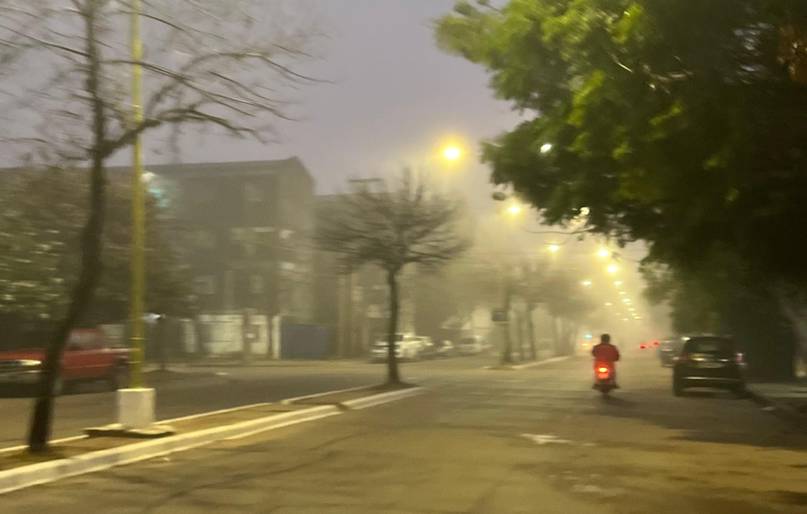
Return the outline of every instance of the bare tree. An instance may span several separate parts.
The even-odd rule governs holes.
[[[106,161],[146,132],[178,124],[213,125],[237,136],[251,135],[259,138],[269,130],[269,119],[287,118],[278,88],[308,80],[289,66],[305,54],[301,50],[306,34],[287,29],[275,34],[269,26],[256,26],[254,15],[267,11],[262,3],[245,0],[41,0],[0,0],[0,55],[6,98],[11,97],[23,117],[41,119],[39,130],[29,135],[15,134],[14,141],[34,144],[32,159],[65,166],[87,166],[90,185],[88,215],[82,232],[80,271],[67,308],[49,341],[28,439],[29,451],[40,452],[47,450],[52,418],[54,385],[59,378],[59,364],[68,335],[84,314],[93,296],[102,266],[102,236],[105,214]],[[133,65],[141,66],[147,86],[141,119],[133,117],[128,99],[129,72]],[[134,11],[139,14],[148,52],[143,56],[130,56],[127,27]]]
[[[343,195],[319,215],[316,239],[322,249],[337,252],[352,267],[373,263],[385,270],[389,294],[388,353],[388,383],[397,384],[401,382],[396,354],[396,343],[400,306],[400,275],[406,266],[412,264],[424,269],[437,267],[457,257],[469,247],[469,241],[459,233],[456,225],[460,218],[460,206],[456,201],[433,191],[421,180],[414,180],[407,172],[393,187],[387,184],[372,189],[368,184],[354,186],[351,193]]]

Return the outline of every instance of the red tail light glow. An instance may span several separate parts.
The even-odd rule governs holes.
[[[608,371],[609,371],[607,367],[599,367],[597,371],[601,373],[608,373]]]

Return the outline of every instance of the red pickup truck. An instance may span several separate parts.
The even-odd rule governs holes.
[[[112,348],[102,330],[96,329],[77,329],[72,331],[63,355],[60,378],[56,385],[56,393],[66,392],[74,385],[81,382],[96,381],[105,381],[112,390],[126,386],[128,380],[130,353],[127,348]],[[0,351],[0,386],[15,386],[34,387],[38,382],[42,363],[45,353],[44,347]]]

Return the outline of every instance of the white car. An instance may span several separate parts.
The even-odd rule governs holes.
[[[395,350],[397,359],[402,360],[417,360],[420,356],[420,352],[423,344],[421,339],[411,334],[404,334],[400,333],[396,335],[396,346]],[[371,349],[371,360],[376,362],[381,361],[386,361],[388,356],[388,345],[387,341],[377,341]]]
[[[458,343],[457,346],[458,353],[461,355],[476,355],[480,353],[484,350],[484,346],[482,341],[480,337],[476,336],[462,338]]]

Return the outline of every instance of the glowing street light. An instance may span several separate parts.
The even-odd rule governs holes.
[[[561,248],[559,244],[554,243],[550,243],[552,244],[547,245],[547,249],[550,253],[555,254],[559,252]]]
[[[455,145],[449,145],[443,148],[442,153],[443,158],[448,161],[455,161],[459,160],[462,156],[463,152],[459,146]]]
[[[611,252],[605,247],[600,247],[596,253],[597,257],[602,258],[602,259],[607,258],[611,256]]]
[[[515,217],[520,215],[523,211],[523,206],[516,202],[512,202],[507,208],[507,212],[510,216]]]
[[[619,270],[619,266],[616,266],[618,265],[612,263],[608,265],[606,269],[607,273],[612,274],[616,274]]]
[[[593,283],[592,281],[587,279],[588,280],[585,280],[581,281],[581,285],[584,287],[590,287],[594,284]]]
[[[553,146],[551,143],[544,143],[540,148],[540,153],[542,154],[546,154],[552,150]]]

